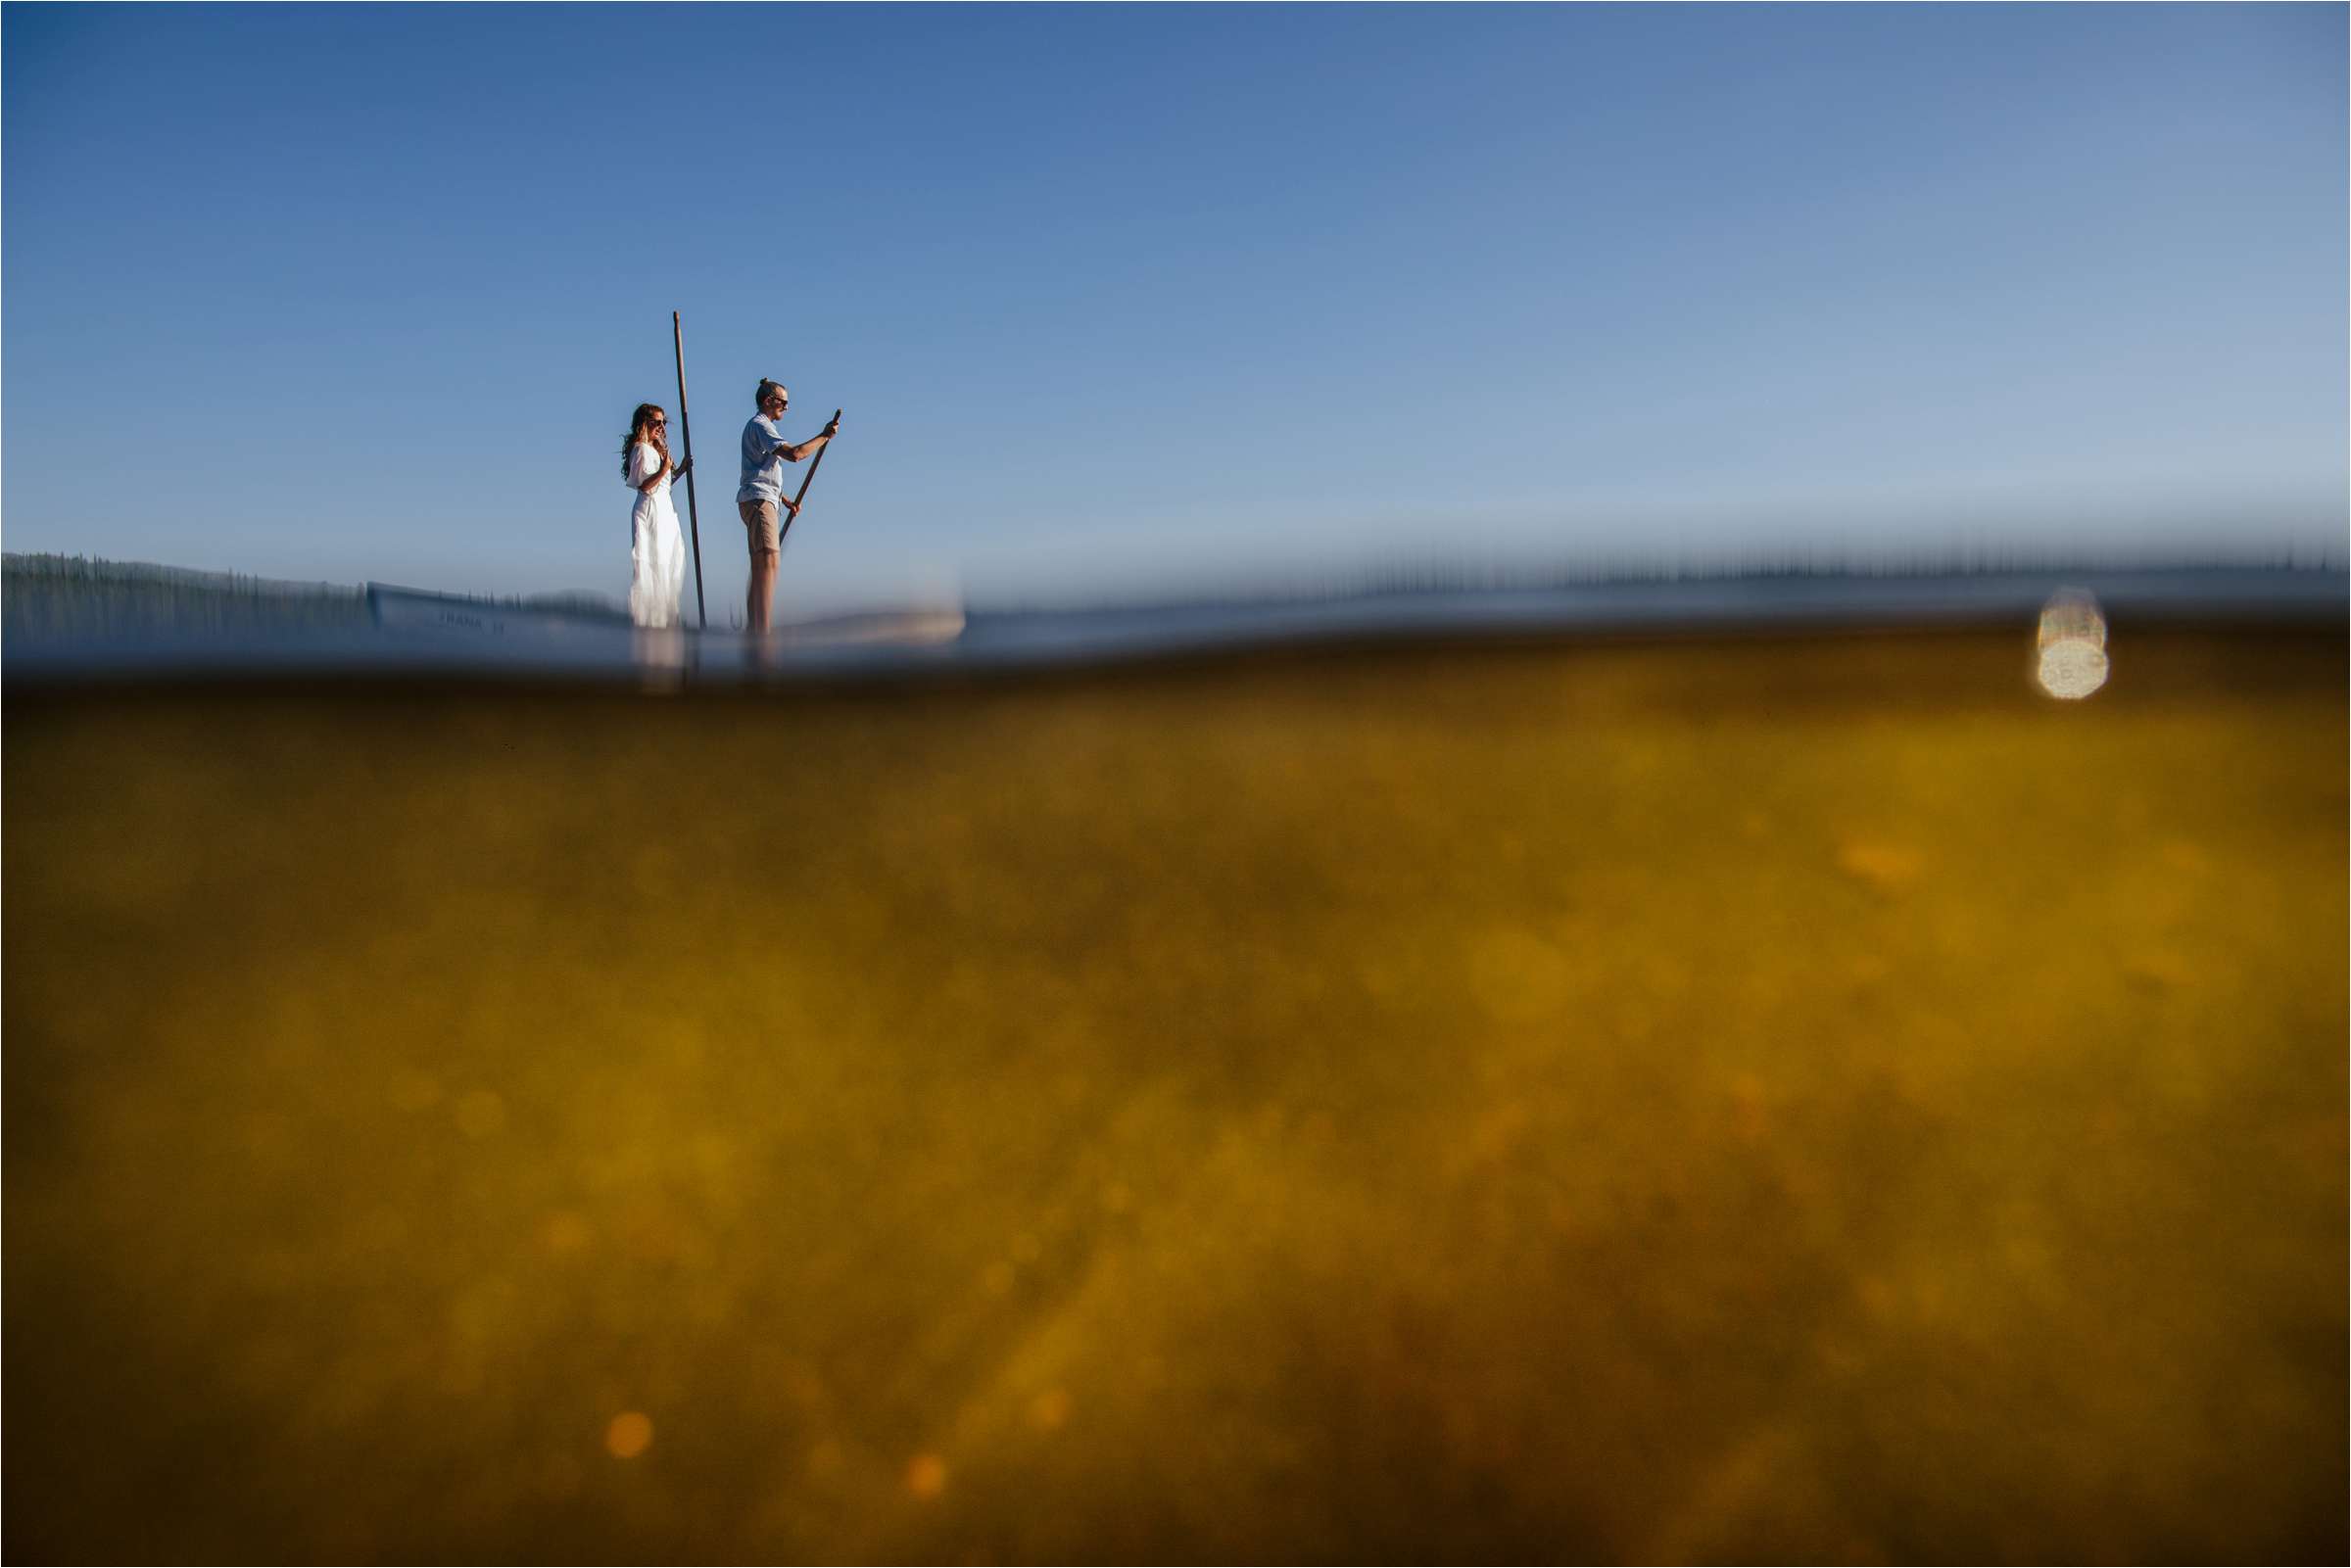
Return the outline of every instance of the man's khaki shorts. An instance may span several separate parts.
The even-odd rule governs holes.
[[[771,501],[739,502],[739,510],[745,527],[749,553],[754,554],[780,554],[779,505]]]

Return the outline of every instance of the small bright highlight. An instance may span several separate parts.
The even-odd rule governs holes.
[[[2038,683],[2050,696],[2070,701],[2088,697],[2105,685],[2111,668],[2105,648],[2106,624],[2094,597],[2083,590],[2061,590],[2046,602],[2039,620]]]

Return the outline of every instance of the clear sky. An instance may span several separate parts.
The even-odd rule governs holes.
[[[683,310],[712,624],[741,602],[734,449],[760,374],[792,385],[793,438],[848,410],[785,560],[783,610],[942,588],[1054,594],[1385,557],[1549,558],[1817,542],[1862,552],[1946,539],[2326,544],[2343,557],[2347,451],[2346,10],[2340,6],[1306,7],[9,7],[0,46],[0,523],[7,545],[281,576],[485,591],[625,590],[628,505],[617,451],[635,402],[676,403],[669,312]]]

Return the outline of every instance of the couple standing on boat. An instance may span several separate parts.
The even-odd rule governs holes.
[[[678,626],[685,572],[685,545],[670,496],[670,483],[690,468],[672,463],[666,441],[666,412],[656,404],[645,404],[637,406],[623,451],[624,479],[637,493],[632,511],[632,573],[628,603],[633,622],[642,628]],[[821,450],[838,431],[838,417],[811,440],[795,445],[785,441],[777,424],[789,405],[789,393],[780,383],[762,379],[755,392],[756,414],[743,429],[738,505],[745,530],[751,567],[745,614],[750,632],[768,632],[781,545],[780,521],[785,512],[796,513],[796,503],[783,494],[783,461],[799,462]]]

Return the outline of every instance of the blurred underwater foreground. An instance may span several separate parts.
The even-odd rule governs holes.
[[[451,677],[20,680],[11,654],[5,755],[5,1548],[19,1560],[2336,1560],[2347,1544],[2346,636],[2338,604],[2320,618],[2114,620],[2094,695],[2058,702],[2035,687],[2033,621],[1740,635],[1533,635],[1198,652],[1131,664],[684,689]]]

